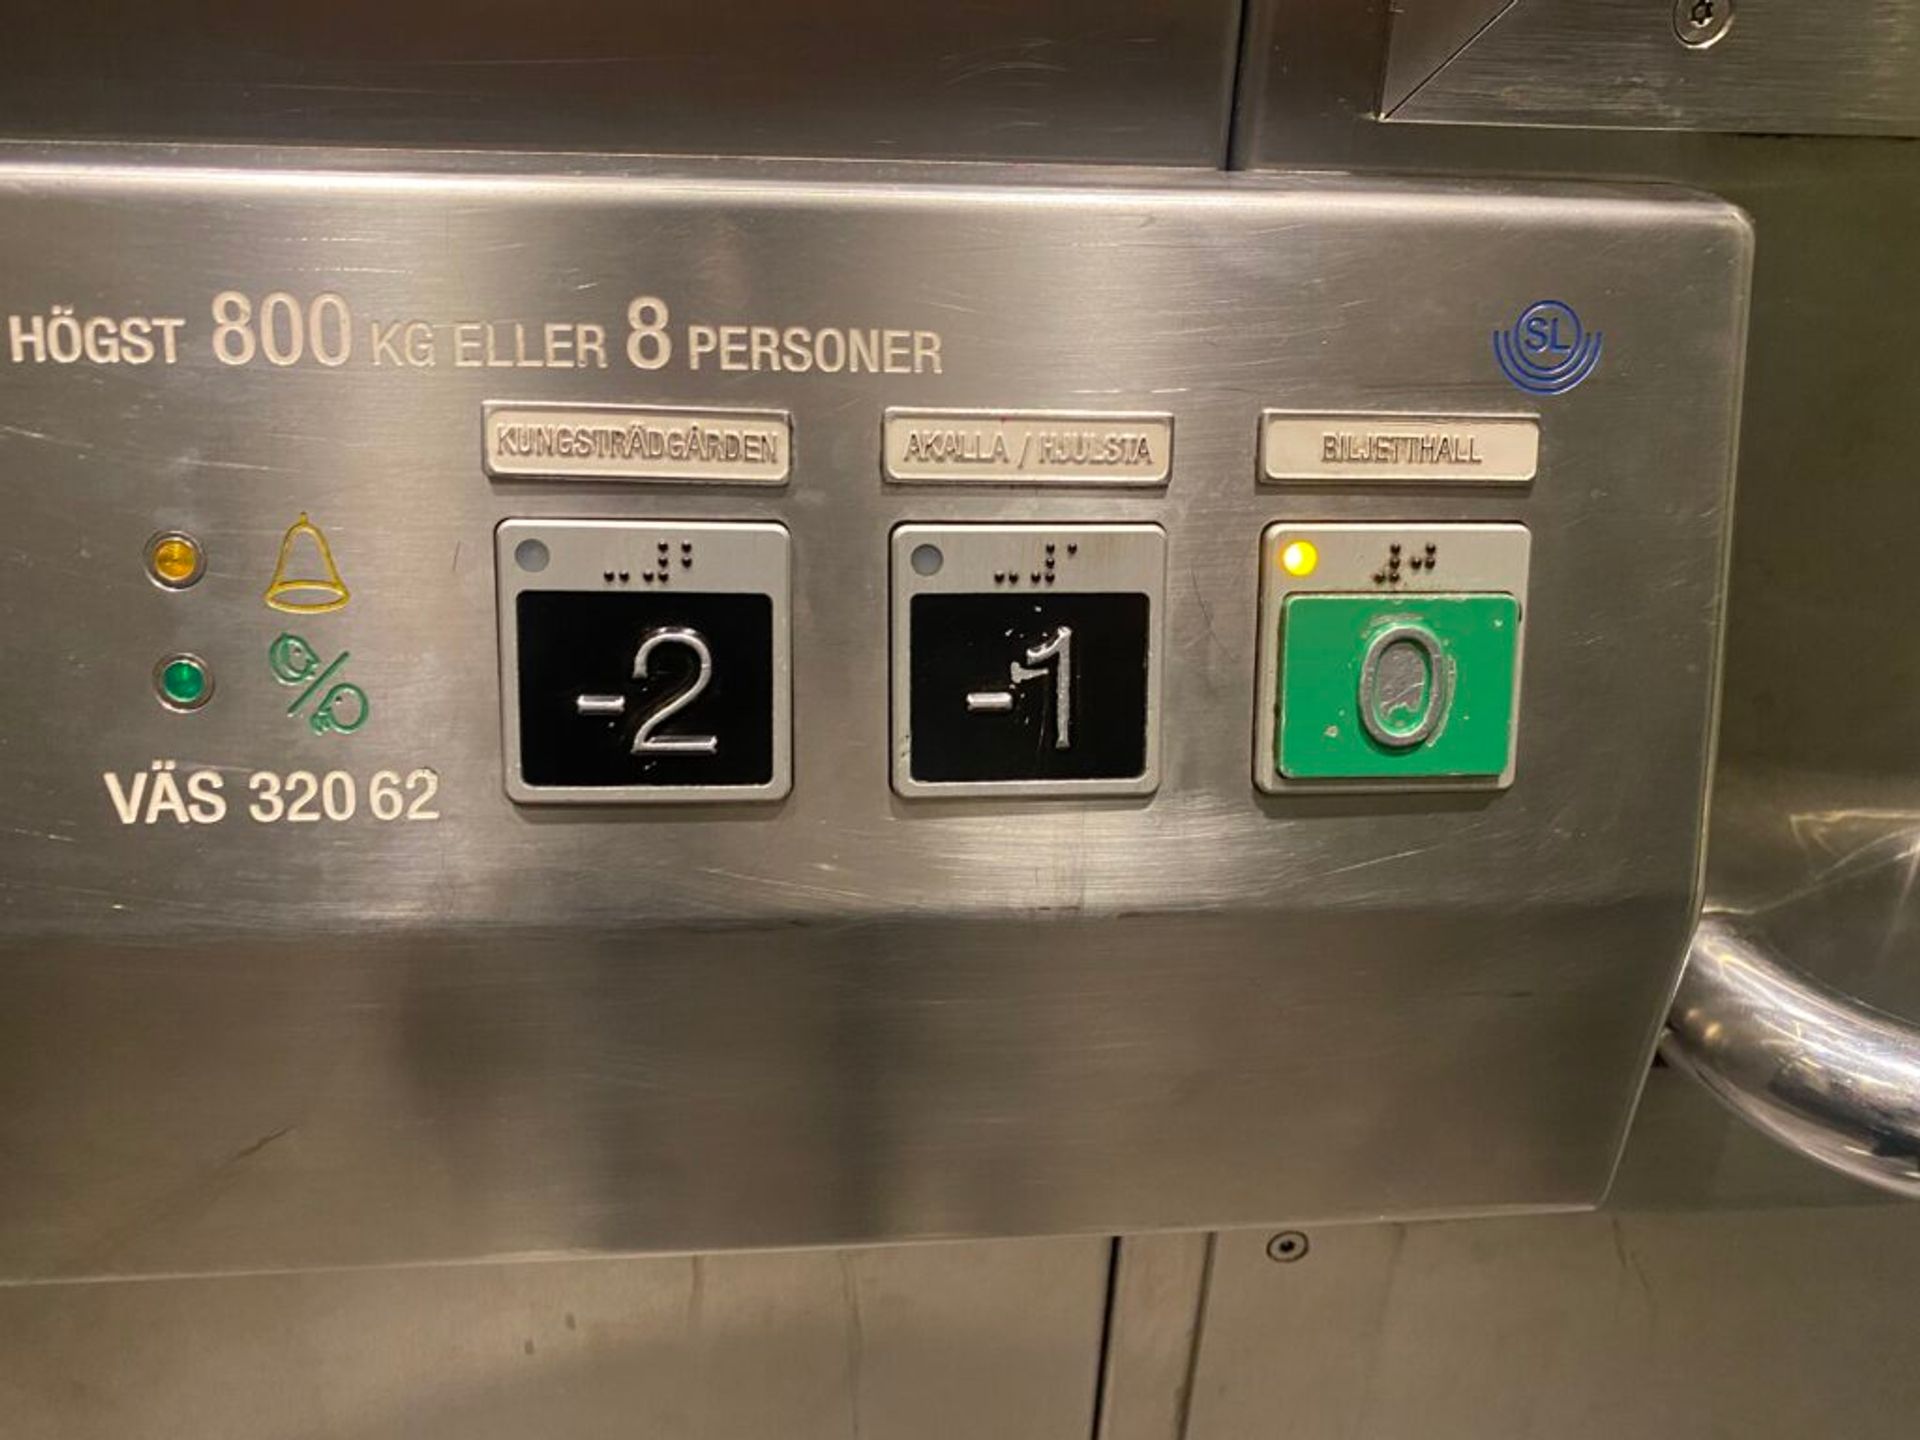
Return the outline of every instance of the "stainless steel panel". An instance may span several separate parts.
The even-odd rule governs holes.
[[[0,1274],[75,1275],[1129,1227],[1592,1202],[1604,1184],[1692,918],[1748,235],[1728,209],[1679,194],[1435,183],[1109,181],[959,170],[539,176],[414,160],[405,174],[299,173],[283,155],[244,171],[95,163],[19,155],[0,198],[0,312],[188,316],[176,367],[9,366],[1,441],[13,581],[0,595],[8,689],[0,969]],[[1404,519],[1406,489],[1297,496],[1256,485],[1253,443],[1265,408],[1511,410],[1487,337],[1529,300],[1574,286],[1606,309],[1608,360],[1580,391],[1542,403],[1542,474],[1525,492],[1426,494],[1423,519],[1525,522],[1535,535],[1522,783],[1498,797],[1258,797],[1248,779],[1258,535],[1275,519]],[[490,537],[500,518],[523,515],[783,520],[795,536],[795,790],[777,807],[563,817],[517,811],[501,792]],[[1158,522],[1170,534],[1163,786],[1151,800],[909,806],[887,789],[886,537],[897,522]],[[208,351],[212,295],[339,292],[362,319],[622,321],[630,295],[667,296],[682,319],[927,326],[945,335],[938,376],[530,370],[514,375],[523,398],[784,408],[795,416],[793,482],[781,493],[487,481],[476,428],[497,371],[219,365]],[[1180,452],[1166,493],[913,493],[879,477],[880,420],[887,406],[1084,408],[1172,411]],[[253,770],[437,771],[440,822],[120,824],[102,778],[167,758],[242,779]],[[311,734],[264,666],[281,619],[260,604],[283,530],[304,509],[326,530],[354,599],[308,638],[350,653],[376,721],[353,736]],[[220,700],[191,718],[164,713],[146,691],[156,654],[200,649],[220,674]],[[140,573],[143,545],[167,525],[207,542],[206,578],[170,595]]]
[[[1664,1070],[1650,1084],[1616,1192],[1598,1215],[1313,1228],[1306,1258],[1279,1265],[1266,1256],[1267,1231],[1219,1235],[1195,1372],[1189,1440],[1258,1435],[1336,1440],[1467,1440],[1527,1436],[1603,1440],[1636,1434],[1724,1434],[1792,1440],[1817,1434],[1891,1440],[1909,1434],[1920,1385],[1911,1362],[1911,1295],[1920,1278],[1920,1231],[1911,1208],[1831,1176],[1724,1118],[1682,1075]]]
[[[1389,9],[1384,59],[1380,82],[1380,110],[1390,112],[1512,9],[1517,0],[1406,0]]]
[[[1673,4],[1651,0],[1513,0],[1504,6],[1467,0],[1412,0],[1394,22],[1380,110],[1389,121],[1709,130],[1775,134],[1920,135],[1920,5],[1911,0],[1870,0],[1837,8],[1786,0],[1715,0],[1735,17],[1712,45],[1702,49],[1680,41]]]
[[[614,1437],[707,1435],[734,1440],[975,1440],[1081,1440],[1093,1424],[1109,1241],[1050,1241],[897,1247],[880,1250],[484,1265],[0,1288],[0,1413],[8,1440],[469,1440],[610,1440]]]
[[[1841,776],[1911,776],[1920,698],[1920,650],[1908,641],[1907,537],[1920,527],[1920,488],[1911,484],[1912,456],[1920,446],[1920,350],[1908,341],[1920,312],[1920,288],[1909,256],[1920,221],[1920,152],[1902,141],[1376,123],[1351,98],[1351,76],[1379,56],[1373,0],[1267,0],[1250,22],[1249,76],[1238,144],[1248,164],[1281,167],[1336,163],[1354,171],[1653,176],[1707,188],[1742,206],[1759,237],[1745,398],[1720,750],[1721,772],[1798,770],[1835,780],[1834,805],[1860,802]],[[1920,989],[1910,998],[1878,1001],[1897,1011],[1920,1012]],[[1831,808],[1816,795],[1801,793],[1797,809]],[[1304,72],[1291,58],[1311,49],[1317,66]],[[1835,970],[1824,978],[1858,991],[1848,974]],[[1862,656],[1872,656],[1872,680],[1862,678]],[[1836,947],[1836,965],[1858,964]]]
[[[1201,1319],[1204,1311],[1216,1237],[1205,1233],[1165,1233],[1126,1237],[1116,1242],[1105,1343],[1099,1423],[1093,1440],[1177,1440],[1185,1433]]]
[[[0,91],[0,137],[96,138],[790,156],[1114,161],[1215,166],[1223,156],[1240,8],[1233,0],[959,0],[935,7],[884,0],[653,0],[609,5],[602,0],[339,0],[323,8],[229,0],[156,0],[137,6],[64,5],[45,0],[0,0],[8,79]]]

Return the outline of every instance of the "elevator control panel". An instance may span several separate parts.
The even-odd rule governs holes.
[[[1277,176],[635,161],[409,157],[380,174],[302,156],[0,150],[0,649],[0,1035],[0,1135],[0,1278],[429,1261],[489,1254],[819,1245],[997,1233],[1091,1233],[1588,1204],[1604,1189],[1696,914],[1751,235],[1730,206],[1680,191]]]

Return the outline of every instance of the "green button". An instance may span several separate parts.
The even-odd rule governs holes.
[[[1363,595],[1297,594],[1286,597],[1282,607],[1276,762],[1281,774],[1294,779],[1377,779],[1499,776],[1506,770],[1512,751],[1519,607],[1507,594]]]

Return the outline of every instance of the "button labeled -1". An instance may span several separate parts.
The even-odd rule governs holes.
[[[776,524],[508,521],[498,533],[507,789],[515,800],[583,803],[779,799],[791,788],[788,533]]]
[[[893,553],[894,786],[908,797],[973,795],[1066,796],[1150,793],[1158,781],[1159,634],[1164,572],[1165,534],[1153,525],[909,525],[895,530]]]

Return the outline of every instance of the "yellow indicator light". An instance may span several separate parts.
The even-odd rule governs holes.
[[[1287,574],[1297,578],[1311,575],[1318,566],[1318,548],[1309,540],[1299,539],[1288,543],[1281,552],[1280,564]]]
[[[197,582],[205,570],[205,555],[196,539],[182,532],[162,532],[150,540],[147,549],[147,565],[150,576],[160,586],[170,589],[184,589]]]

